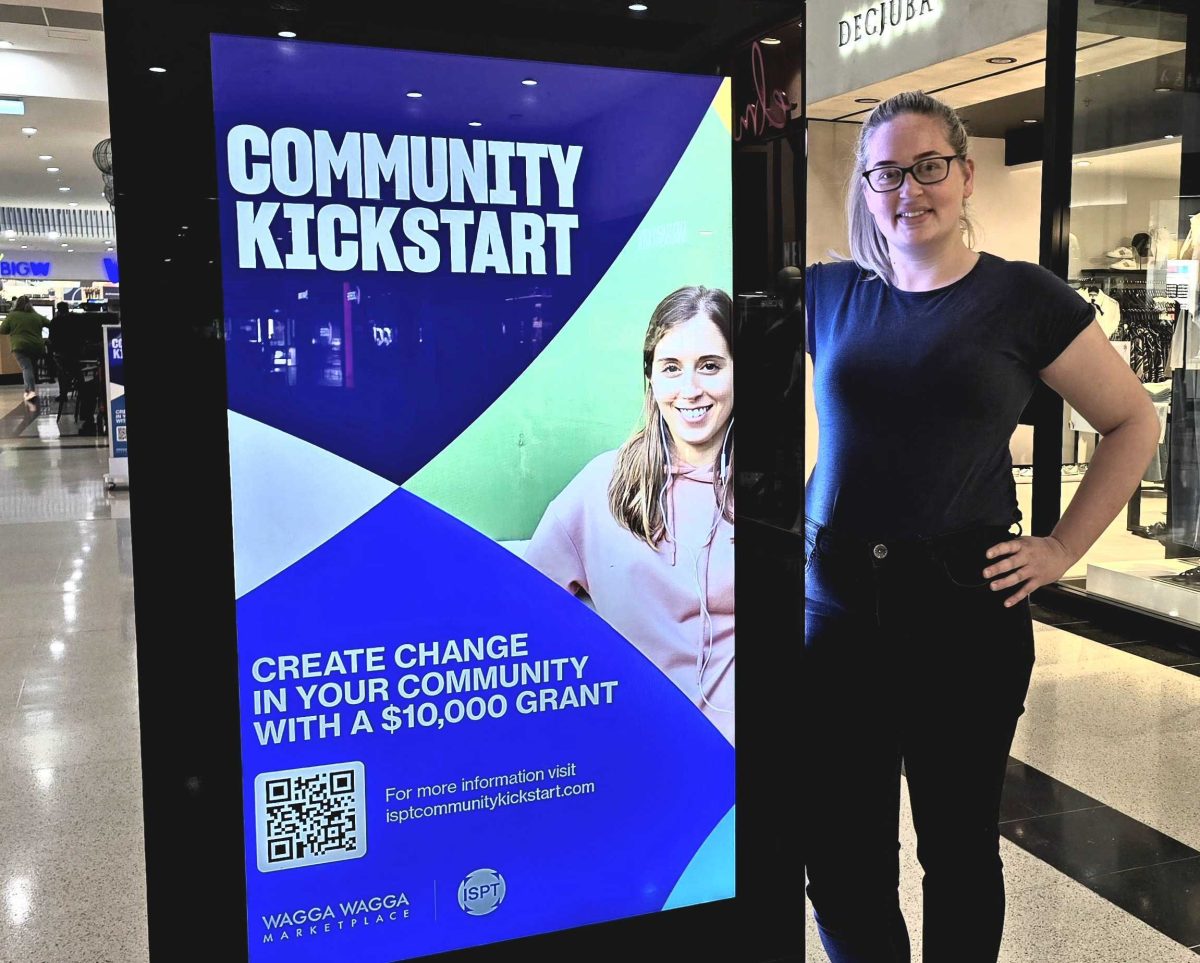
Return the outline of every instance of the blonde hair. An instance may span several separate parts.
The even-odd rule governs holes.
[[[666,529],[660,498],[670,470],[668,454],[672,446],[671,435],[663,430],[663,422],[652,392],[650,377],[655,348],[670,329],[698,315],[704,315],[717,326],[732,356],[732,301],[725,291],[697,286],[679,288],[662,300],[651,315],[643,346],[643,371],[645,385],[642,425],[619,450],[608,490],[609,509],[617,523],[654,548],[663,539]],[[717,477],[714,463],[714,498],[728,521],[733,522],[732,491],[732,432],[723,447],[726,468],[723,477]]]
[[[895,283],[887,242],[867,207],[861,175],[867,169],[869,140],[873,132],[883,125],[905,114],[918,114],[939,120],[944,127],[947,140],[959,160],[965,162],[969,145],[965,127],[954,109],[921,91],[909,91],[894,95],[876,106],[861,127],[855,149],[854,162],[846,187],[846,208],[851,258],[862,267],[872,272],[889,284]],[[965,201],[960,221],[968,246],[973,248],[976,240],[976,229]]]

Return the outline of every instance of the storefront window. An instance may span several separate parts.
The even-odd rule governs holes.
[[[1200,475],[1197,460],[1197,395],[1200,390],[1200,331],[1195,322],[1195,284],[1200,255],[1200,80],[1197,44],[1189,44],[1189,13],[1165,10],[1166,4],[1116,5],[1098,0],[1084,0],[1079,4],[1071,186],[1069,281],[1095,308],[1098,323],[1139,378],[1159,415],[1160,445],[1130,503],[1063,580],[1068,587],[1200,625]],[[1061,503],[1065,512],[1085,475],[1099,436],[1081,415],[1064,406]]]

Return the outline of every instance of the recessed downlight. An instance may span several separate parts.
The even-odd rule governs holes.
[[[1159,86],[1154,88],[1155,92],[1170,92],[1172,88],[1163,86]]]
[[[1173,139],[1177,136],[1173,134],[1166,134],[1168,135],[1164,135],[1165,139]]]
[[[1021,121],[1025,124],[1036,124],[1040,122],[1036,119],[1028,118]]]
[[[862,104],[875,104],[880,103],[880,99],[871,97],[863,97],[859,98],[855,98],[855,103]]]
[[[48,161],[53,159],[52,155],[38,155],[38,159],[42,161]]]
[[[69,202],[68,205],[70,207],[79,207],[78,202]]]
[[[405,94],[409,98],[418,99],[423,97],[423,93],[419,91],[409,91]]]
[[[107,246],[109,247],[106,247],[106,251],[111,252],[115,249],[111,246]]]
[[[52,167],[46,167],[46,171],[50,173],[56,173],[62,169],[56,166]]]
[[[61,186],[57,189],[61,192],[68,192],[72,189],[68,186]]]
[[[65,248],[69,247],[67,243],[62,243],[61,242],[60,247]]]
[[[761,44],[773,45],[777,45],[783,42],[777,38],[771,37],[765,37],[761,39]]]
[[[277,35],[281,38],[288,39],[294,39],[297,35],[294,31],[286,30],[280,30]]]
[[[67,253],[74,253],[74,249],[68,248],[67,251]]]
[[[641,3],[633,3],[628,5],[628,10],[635,12],[646,12],[648,9],[648,5]]]
[[[521,81],[521,85],[530,86],[536,86],[539,82],[533,78],[526,78]]]
[[[468,122],[468,126],[477,128],[482,126],[482,122],[475,120]]]
[[[1087,167],[1091,166],[1091,162],[1086,160],[1075,161],[1075,166],[1080,167]]]
[[[1002,56],[987,58],[987,63],[999,65],[1005,65],[1012,64],[1017,62],[1017,58]]]
[[[151,72],[156,73],[165,73],[167,68],[159,66],[152,66],[147,69]]]
[[[34,127],[22,127],[21,132],[27,136],[31,136],[37,133],[38,129]]]

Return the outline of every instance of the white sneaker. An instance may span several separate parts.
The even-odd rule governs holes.
[[[1125,270],[1139,270],[1139,265],[1132,258],[1127,258],[1118,261],[1111,265],[1112,269]]]
[[[33,400],[37,398],[37,394],[36,390],[32,391],[24,391],[24,400],[27,402]]]
[[[1106,252],[1106,256],[1113,258],[1132,258],[1135,256],[1135,252],[1129,247],[1120,247]]]

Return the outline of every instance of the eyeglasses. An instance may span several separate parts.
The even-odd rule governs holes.
[[[879,167],[863,172],[861,176],[865,179],[873,191],[880,193],[890,192],[899,189],[906,174],[911,174],[915,182],[924,185],[936,184],[948,178],[950,162],[961,155],[956,155],[937,156],[924,158],[907,167],[893,166]]]

